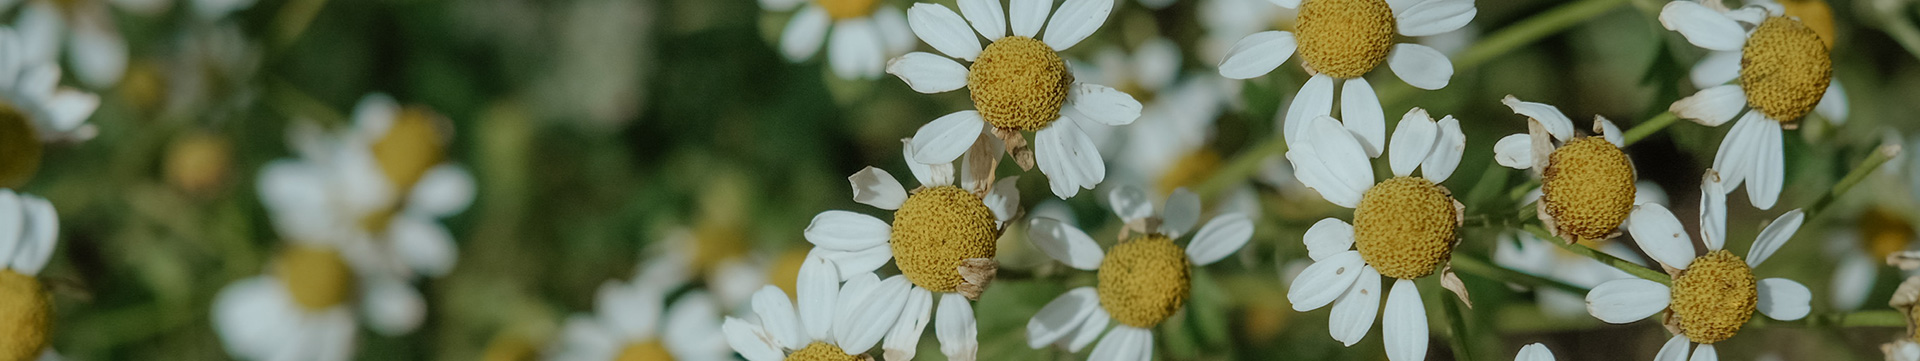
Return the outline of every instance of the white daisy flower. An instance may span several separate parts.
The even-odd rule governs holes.
[[[1757,208],[1769,209],[1776,203],[1785,178],[1782,129],[1795,129],[1806,114],[1817,110],[1830,119],[1844,119],[1846,108],[1844,95],[1832,81],[1832,64],[1827,46],[1818,34],[1798,20],[1784,15],[1781,6],[1770,3],[1729,10],[1716,2],[1673,1],[1664,6],[1659,18],[1665,28],[1681,33],[1690,43],[1714,52],[1693,69],[1691,81],[1703,90],[1676,102],[1669,108],[1674,115],[1708,126],[1718,126],[1739,117],[1717,150],[1712,168],[1720,170],[1729,192],[1745,183],[1751,203]]]
[[[1349,346],[1358,342],[1371,328],[1381,308],[1381,276],[1395,279],[1384,306],[1383,332],[1387,356],[1394,361],[1423,360],[1429,343],[1426,309],[1412,280],[1432,275],[1451,257],[1464,216],[1464,208],[1442,184],[1456,169],[1466,143],[1458,121],[1449,115],[1436,123],[1423,109],[1414,108],[1401,119],[1387,155],[1394,178],[1376,183],[1363,143],[1336,119],[1322,115],[1300,126],[1299,137],[1286,155],[1292,163],[1299,181],[1336,205],[1355,209],[1352,225],[1335,218],[1320,219],[1303,237],[1313,263],[1289,285],[1288,299],[1294,309],[1303,312],[1333,305],[1329,329],[1333,338]],[[1449,269],[1442,270],[1443,284],[1465,299],[1464,289]],[[1410,176],[1416,170],[1422,170],[1422,177]]]
[[[1915,317],[1916,303],[1920,303],[1920,276],[1911,276],[1902,282],[1890,300],[1889,305],[1902,313],[1907,324],[1905,337],[1880,346],[1888,361],[1920,361],[1920,332],[1916,331],[1920,326],[1916,321],[1920,319]]]
[[[0,339],[0,359],[15,360],[55,357],[50,345],[53,314],[52,298],[46,287],[35,277],[47,264],[57,244],[59,227],[58,215],[48,201],[37,196],[17,194],[11,189],[0,188],[0,327],[10,336]]]
[[[79,81],[91,88],[108,88],[117,85],[126,71],[129,60],[128,44],[119,31],[108,5],[110,1],[94,0],[74,1],[30,0],[21,5],[15,22],[29,49],[26,53],[37,62],[53,64],[58,62],[57,54],[64,48],[66,60]],[[139,12],[150,12],[144,6],[125,6],[142,2],[130,1],[111,1],[122,8]]]
[[[813,255],[833,261],[843,278],[868,273],[892,261],[912,284],[910,296],[899,301],[907,304],[900,323],[888,334],[885,346],[888,360],[911,359],[919,339],[935,309],[934,296],[939,293],[937,318],[934,325],[943,354],[954,360],[973,360],[977,355],[976,324],[970,300],[976,300],[997,272],[998,262],[994,260],[997,241],[1018,211],[1017,176],[990,183],[994,163],[1001,151],[997,146],[976,147],[961,170],[963,185],[955,187],[952,164],[926,165],[908,161],[910,170],[922,186],[909,192],[888,172],[870,166],[849,177],[855,202],[894,211],[892,224],[865,214],[837,210],[823,212],[814,217],[803,236],[815,246]],[[914,159],[914,147],[903,147],[906,159]],[[981,145],[994,145],[999,141],[987,138]]]
[[[1855,218],[1857,227],[1842,227],[1828,232],[1825,250],[1831,258],[1838,258],[1827,288],[1835,309],[1854,310],[1862,306],[1873,289],[1881,271],[1881,266],[1886,260],[1906,258],[1915,236],[1913,228],[1900,216],[1878,206],[1873,206],[1862,211]]]
[[[4,102],[6,128],[27,127],[18,131],[10,129],[5,133],[33,137],[33,139],[23,139],[22,143],[33,143],[86,140],[97,132],[85,122],[100,105],[100,98],[95,94],[60,85],[61,67],[53,61],[50,54],[40,54],[27,33],[0,26],[0,102]]]
[[[1036,349],[1055,342],[1075,353],[1097,339],[1102,340],[1090,356],[1090,360],[1149,360],[1153,358],[1153,328],[1183,308],[1189,294],[1191,268],[1212,264],[1241,249],[1254,233],[1253,222],[1245,213],[1220,214],[1194,233],[1186,248],[1173,242],[1188,233],[1200,219],[1200,197],[1183,189],[1176,190],[1158,213],[1144,191],[1133,187],[1121,187],[1109,193],[1111,207],[1126,224],[1119,236],[1121,241],[1104,254],[1094,239],[1078,228],[1057,219],[1034,218],[1028,231],[1035,246],[1053,258],[1073,268],[1098,272],[1099,286],[1075,288],[1044,305],[1028,323],[1028,345]],[[1106,332],[1108,323],[1118,321],[1112,332]]]
[[[1517,169],[1530,169],[1542,179],[1541,196],[1537,205],[1538,217],[1554,235],[1568,242],[1599,241],[1618,236],[1618,227],[1629,221],[1638,194],[1635,168],[1631,160],[1622,150],[1624,143],[1620,129],[1607,119],[1595,115],[1592,136],[1576,136],[1573,122],[1556,107],[1543,103],[1525,102],[1510,95],[1501,100],[1517,114],[1528,117],[1529,133],[1506,136],[1495,144],[1495,161],[1501,165]]]
[[[1544,345],[1540,343],[1533,343],[1525,346],[1516,354],[1515,361],[1552,361],[1556,360],[1554,354]]]
[[[610,281],[601,285],[596,296],[593,314],[568,317],[561,329],[558,342],[545,352],[546,360],[569,361],[663,360],[711,361],[732,360],[732,354],[723,338],[715,338],[721,331],[719,320],[721,305],[703,291],[690,291],[668,305],[666,296],[684,283],[672,276],[642,273],[631,282]]]
[[[782,54],[792,62],[801,62],[812,58],[825,45],[828,63],[836,75],[845,79],[871,79],[880,76],[888,58],[913,50],[913,38],[907,35],[912,31],[902,11],[893,5],[882,5],[880,0],[760,0],[759,4],[766,10],[782,12],[800,8],[787,23],[781,35],[779,47]]]
[[[1466,25],[1478,12],[1471,0],[1272,0],[1282,7],[1299,9],[1295,31],[1268,31],[1249,35],[1233,46],[1219,66],[1221,76],[1234,79],[1246,79],[1268,74],[1298,52],[1307,71],[1314,75],[1295,95],[1285,114],[1284,136],[1289,145],[1297,142],[1301,127],[1319,117],[1332,114],[1337,79],[1343,81],[1340,91],[1340,119],[1360,139],[1367,156],[1378,156],[1385,148],[1386,137],[1384,113],[1374,89],[1363,76],[1385,62],[1400,79],[1417,88],[1435,90],[1446,86],[1455,71],[1449,59],[1434,48],[1412,43],[1393,44],[1395,34],[1417,37],[1446,33]]]
[[[948,57],[972,62],[969,66],[932,53],[915,52],[890,60],[887,69],[920,93],[941,93],[966,87],[976,109],[944,115],[920,128],[907,146],[917,155],[910,161],[925,164],[951,163],[972,145],[990,135],[1001,139],[1023,170],[1037,164],[1048,178],[1052,193],[1063,199],[1099,184],[1106,176],[1106,168],[1093,141],[1082,128],[1128,125],[1141,115],[1141,104],[1127,93],[1106,86],[1076,81],[1058,53],[1084,40],[1102,25],[1114,6],[1114,0],[1067,0],[1047,21],[1052,0],[1012,0],[1006,12],[998,0],[960,0],[959,5],[966,18],[941,5],[919,3],[908,10],[908,21],[917,36]],[[1037,136],[1030,148],[1022,133],[1032,131]],[[974,30],[991,42],[983,48]],[[1047,25],[1045,35],[1039,35],[1043,24]]]
[[[924,312],[916,315],[904,312],[907,308],[932,302],[927,293],[911,288],[907,276],[897,275],[883,280],[869,272],[844,273],[831,261],[818,257],[810,257],[802,267],[796,291],[797,305],[780,289],[769,284],[754,294],[752,303],[757,322],[727,316],[723,325],[723,332],[732,349],[749,361],[780,361],[784,360],[839,361],[873,360],[868,352],[884,338],[889,344],[887,360],[903,360],[912,358],[911,343],[902,356],[890,345],[899,337],[919,338],[919,328],[903,335],[900,325],[911,324],[925,325],[928,317]],[[966,336],[972,337],[973,329],[968,327]]]
[[[705,288],[712,292],[715,298],[728,309],[745,304],[753,292],[769,283],[769,270],[764,261],[747,252],[746,235],[730,233],[738,228],[715,228],[722,225],[709,225],[697,230],[680,229],[675,231],[655,245],[658,255],[647,257],[649,261],[641,263],[647,265],[636,272],[637,279],[644,279],[646,275],[670,275],[663,279],[683,279],[698,275],[703,279]],[[740,227],[736,223],[723,227]]]
[[[1804,285],[1784,278],[1757,279],[1752,271],[1788,241],[1806,219],[1799,209],[1784,213],[1758,235],[1745,259],[1725,250],[1725,195],[1722,184],[1712,169],[1703,178],[1700,222],[1701,238],[1708,252],[1696,255],[1693,242],[1680,222],[1663,206],[1648,204],[1636,205],[1634,220],[1628,224],[1629,231],[1642,250],[1672,275],[1672,286],[1639,278],[1609,281],[1594,288],[1586,296],[1589,313],[1602,321],[1619,324],[1644,319],[1663,310],[1668,311],[1663,323],[1675,334],[1658,353],[1657,360],[1719,360],[1714,344],[1734,336],[1756,311],[1776,320],[1792,321],[1805,317],[1810,310],[1811,293]]]

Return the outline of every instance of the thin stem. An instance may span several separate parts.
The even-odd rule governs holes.
[[[1898,311],[1892,310],[1873,310],[1845,313],[1810,315],[1799,320],[1791,321],[1784,321],[1774,320],[1763,317],[1754,317],[1749,323],[1754,326],[1765,327],[1814,327],[1837,328],[1870,327],[1905,327],[1907,321],[1905,315]]]
[[[1906,19],[1904,12],[1894,11],[1878,12],[1883,15],[1881,20],[1885,26],[1882,29],[1910,53],[1920,59],[1920,29]]]
[[[1648,120],[1640,123],[1629,129],[1624,132],[1624,144],[1631,145],[1636,143],[1675,123],[1679,118],[1671,112],[1664,112]]]
[[[1580,244],[1566,242],[1550,233],[1539,225],[1526,225],[1525,230],[1546,241],[1560,246],[1565,249],[1574,253],[1594,259],[1602,263],[1641,278],[1665,284],[1670,286],[1672,281],[1670,276],[1661,271],[1648,268],[1593,249]]]
[[[1888,144],[1880,146],[1857,166],[1837,182],[1835,186],[1805,211],[1809,217],[1822,211],[1833,203],[1839,198],[1861,182],[1881,166],[1902,152],[1902,147],[1898,144]]]
[[[1589,289],[1560,281],[1498,266],[1477,258],[1456,256],[1451,259],[1450,263],[1454,270],[1465,274],[1534,287],[1551,287],[1578,294],[1585,294]]]
[[[1461,310],[1462,305],[1458,299],[1445,290],[1438,297],[1442,299],[1442,304],[1452,335],[1449,339],[1449,343],[1454,353],[1454,359],[1473,360],[1468,344],[1469,339],[1467,321]]]

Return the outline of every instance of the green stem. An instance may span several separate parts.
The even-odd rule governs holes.
[[[1849,191],[1880,167],[1902,152],[1902,147],[1898,144],[1887,144],[1879,147],[1836,183],[1834,187],[1811,206],[1807,208],[1805,213],[1810,217],[1823,211],[1840,197]]]
[[[1749,323],[1754,326],[1765,327],[1814,327],[1837,328],[1872,327],[1905,327],[1907,322],[1905,315],[1898,311],[1892,310],[1872,310],[1846,313],[1810,315],[1799,320],[1791,321],[1782,321],[1774,320],[1763,317],[1755,317]]]
[[[1629,261],[1610,255],[1580,244],[1566,242],[1550,233],[1539,225],[1527,225],[1525,229],[1537,237],[1550,243],[1558,245],[1571,252],[1594,259],[1602,263],[1641,278],[1668,285],[1672,283],[1671,277],[1662,271],[1651,269]]]
[[[1455,271],[1480,277],[1535,287],[1551,287],[1578,294],[1585,294],[1589,289],[1560,281],[1498,266],[1477,258],[1456,256],[1449,261]]]
[[[1652,135],[1676,122],[1679,118],[1671,112],[1664,112],[1629,129],[1624,132],[1624,144],[1631,145]]]
[[[1909,52],[1915,56],[1920,58],[1920,29],[1906,19],[1903,12],[1890,11],[1886,12],[1876,12],[1882,14],[1881,20],[1884,25],[1883,30]]]
[[[1474,360],[1468,346],[1469,335],[1467,324],[1468,320],[1463,315],[1461,302],[1448,291],[1443,291],[1437,297],[1442,298],[1442,306],[1448,322],[1453,337],[1449,337],[1449,343],[1454,353],[1454,358],[1461,360]]]

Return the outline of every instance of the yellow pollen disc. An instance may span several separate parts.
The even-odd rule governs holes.
[[[279,256],[279,273],[296,303],[309,310],[319,310],[342,304],[352,295],[355,280],[351,270],[336,250],[329,248],[295,245],[284,250]]]
[[[1045,128],[1058,118],[1074,79],[1062,58],[1046,44],[1036,39],[1020,36],[1007,36],[986,46],[968,71],[967,86],[975,106],[988,123],[998,128],[1027,131],[1036,131]]]
[[[824,9],[831,19],[840,20],[866,17],[871,15],[879,0],[814,0],[813,2]]]
[[[168,152],[165,167],[165,176],[169,183],[179,189],[195,195],[206,195],[216,190],[227,176],[232,162],[232,146],[225,138],[209,133],[191,133],[175,140]]]
[[[1401,279],[1413,279],[1430,275],[1439,263],[1448,259],[1456,242],[1455,231],[1459,224],[1454,201],[1444,188],[1424,178],[1412,177],[1398,177],[1377,184],[1364,193],[1361,203],[1356,209],[1353,223],[1356,247],[1366,262],[1385,276]]]
[[[1814,32],[1819,35],[1830,50],[1836,41],[1835,35],[1836,31],[1831,8],[1824,0],[1787,0],[1779,2],[1783,6],[1786,17],[1797,18]]]
[[[996,241],[999,235],[995,217],[978,196],[954,186],[942,186],[923,189],[911,195],[895,213],[890,243],[896,264],[911,282],[932,292],[953,292],[963,280],[957,269],[964,260],[974,258],[990,258],[994,256]]]
[[[11,361],[37,360],[48,342],[48,335],[51,325],[52,306],[50,296],[38,281],[31,276],[26,275],[9,270],[0,270],[0,360]]]
[[[647,341],[627,345],[615,359],[614,361],[671,361],[675,359],[662,344],[657,341]]]
[[[442,161],[445,156],[445,135],[439,125],[442,119],[427,109],[416,107],[405,107],[395,119],[389,131],[372,146],[373,153],[381,169],[396,190],[403,192],[409,190],[430,169]]]
[[[42,144],[34,127],[27,116],[9,105],[0,102],[0,188],[18,188],[26,183],[36,173],[42,157]]]
[[[1769,18],[1754,30],[1744,45],[1741,63],[1740,78],[1750,106],[1758,109],[1771,119],[1788,123],[1796,121],[1812,110],[1822,97],[1831,80],[1832,66],[1828,48],[1814,31],[1799,21],[1777,16]]]
[[[1745,261],[1725,250],[1718,250],[1697,258],[1673,282],[1671,293],[1671,316],[1678,318],[1683,333],[1695,343],[1711,344],[1731,338],[1749,319],[1757,307],[1757,291],[1756,280]]]
[[[768,269],[768,283],[776,286],[787,292],[789,297],[797,299],[796,293],[798,270],[803,264],[808,253],[804,250],[793,250],[781,254]]]
[[[1610,234],[1624,221],[1632,208],[1636,190],[1632,166],[1626,155],[1617,147],[1600,137],[1582,137],[1571,141],[1554,151],[1543,174],[1542,201],[1562,234],[1572,235],[1576,240],[1597,240]]]
[[[1915,236],[1915,232],[1905,220],[1878,208],[1871,208],[1860,216],[1859,224],[1861,235],[1862,247],[1870,252],[1876,260],[1885,259],[1890,254],[1904,250]]]
[[[834,345],[822,342],[813,342],[806,347],[793,353],[787,355],[784,361],[855,361],[856,357],[848,354],[840,348]]]
[[[1190,292],[1190,264],[1182,249],[1174,244],[1166,235],[1150,234],[1115,245],[1103,260],[1098,270],[1098,294],[1101,306],[1117,321],[1126,325],[1141,328],[1154,327],[1181,308]]]
[[[1159,194],[1170,194],[1178,188],[1195,186],[1204,181],[1220,167],[1222,160],[1219,154],[1207,149],[1202,149],[1185,156],[1166,171],[1159,180],[1158,187]]]
[[[1397,27],[1392,11],[1385,0],[1307,0],[1300,5],[1296,29],[1297,50],[1307,68],[1338,78],[1357,78],[1372,70],[1387,57]]]

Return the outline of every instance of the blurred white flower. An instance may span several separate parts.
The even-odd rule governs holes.
[[[59,85],[62,72],[50,53],[40,53],[51,49],[41,49],[33,45],[29,34],[9,28],[0,27],[0,100],[29,120],[38,138],[44,142],[88,140],[98,132],[85,122],[100,105],[100,97],[92,93]]]
[[[763,10],[784,12],[799,8],[780,33],[780,52],[790,61],[800,62],[809,60],[825,46],[828,64],[835,74],[844,79],[871,79],[879,77],[887,64],[886,59],[903,54],[913,49],[913,32],[902,10],[878,0],[759,0]]]
[[[64,47],[66,63],[70,65],[78,80],[89,87],[99,89],[110,88],[118,84],[127,69],[129,58],[128,44],[119,31],[106,1],[96,0],[63,1],[45,0],[27,0],[21,7],[14,23],[26,41],[28,52],[35,62],[55,63],[57,54]],[[157,13],[156,8],[163,11],[167,3],[141,0],[112,1],[124,9],[147,13]]]
[[[573,315],[565,321],[558,340],[544,352],[546,359],[557,361],[676,360],[699,361],[731,360],[730,353],[721,332],[720,315],[721,306],[705,293],[700,291],[687,292],[668,306],[666,297],[684,282],[674,281],[675,275],[642,272],[631,282],[610,281],[602,284],[597,293],[592,315]]]
[[[722,326],[725,339],[731,348],[749,361],[816,360],[868,360],[867,353],[885,338],[890,344],[897,338],[910,336],[917,342],[920,329],[905,330],[903,326],[927,324],[927,314],[903,315],[903,309],[924,304],[930,306],[931,300],[924,291],[914,293],[906,276],[898,275],[882,280],[869,271],[843,275],[839,266],[824,258],[810,256],[801,267],[796,292],[798,305],[776,286],[767,285],[753,295],[752,308],[757,321],[727,316]],[[914,349],[897,350],[889,347],[886,357],[888,361],[911,360]]]

